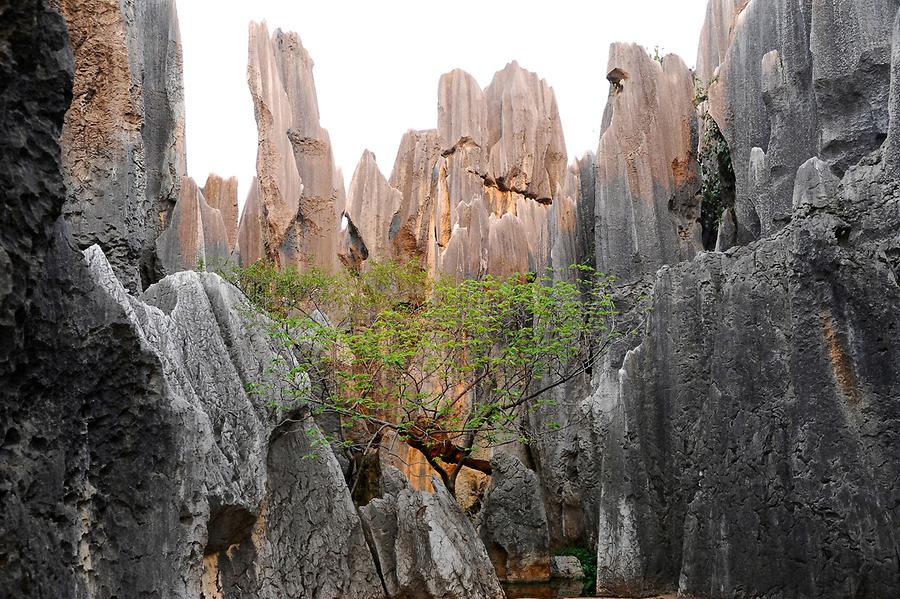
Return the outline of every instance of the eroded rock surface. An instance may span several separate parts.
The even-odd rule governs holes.
[[[82,248],[99,243],[119,276],[130,290],[137,291],[158,279],[154,261],[154,242],[168,224],[186,168],[181,43],[174,0],[139,2],[132,0],[102,1],[60,0],[59,8],[66,19],[75,60],[74,98],[67,115],[62,140],[67,201],[64,210],[74,241]]]
[[[708,45],[700,44],[701,83],[709,85],[710,111],[731,147],[737,186],[736,212],[739,243],[744,244],[783,227],[790,215],[794,172],[808,159],[816,155],[833,167],[838,175],[884,141],[888,125],[887,102],[891,59],[890,28],[898,3],[892,0],[856,0],[838,3],[822,0],[768,0],[736,3],[732,19],[727,18],[727,1],[718,9],[711,8],[705,28],[708,37],[730,41],[726,51],[711,52]],[[751,152],[756,148],[765,152],[768,175],[763,195],[755,187]]]
[[[897,484],[897,425],[900,414],[898,379],[893,375],[900,348],[888,332],[898,327],[898,187],[890,156],[894,141],[890,136],[882,149],[876,135],[859,164],[844,169],[833,159],[810,158],[793,170],[784,228],[763,240],[722,253],[705,253],[690,262],[664,268],[657,273],[645,327],[621,363],[595,376],[593,396],[583,404],[592,419],[591,434],[602,462],[593,476],[599,477],[598,589],[622,594],[674,590],[686,595],[785,597],[888,596],[900,589],[897,565]],[[738,20],[734,44],[753,19],[776,18],[776,12],[762,14],[752,1]],[[744,138],[734,137],[733,153],[767,159]],[[730,49],[729,57],[747,49]]]
[[[696,115],[693,103],[693,86],[691,73],[678,56],[671,55],[658,62],[652,59],[642,47],[634,44],[614,44],[610,49],[607,77],[611,86],[597,158],[595,199],[597,268],[602,272],[617,277],[620,283],[631,283],[665,265],[691,259],[702,247],[698,220],[700,205],[699,190],[700,184],[696,150]]]

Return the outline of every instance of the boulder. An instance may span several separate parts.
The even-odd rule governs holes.
[[[493,470],[490,484],[477,517],[478,533],[483,542],[501,580],[513,582],[545,581],[550,579],[549,536],[545,511],[537,475],[514,456],[495,451],[491,461]]]
[[[579,580],[584,578],[583,568],[579,558],[572,556],[554,556],[550,558],[550,565],[551,577],[555,579],[562,579]]]
[[[426,491],[414,491],[405,484],[404,475],[387,466],[385,476],[391,483],[384,489],[388,491],[383,498],[374,500],[359,510],[368,529],[389,597],[408,599],[428,599],[435,597],[450,599],[501,599],[505,597],[484,547],[480,542],[473,526],[437,477],[432,478],[433,493]]]

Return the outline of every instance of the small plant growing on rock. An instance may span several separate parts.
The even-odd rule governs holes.
[[[420,267],[389,262],[370,264],[361,273],[343,272],[333,275],[314,269],[302,273],[261,263],[226,274],[272,320],[272,335],[291,349],[297,360],[290,377],[302,375],[310,384],[299,385],[288,409],[332,422],[330,443],[348,452],[359,465],[376,454],[383,439],[390,435],[422,455],[452,493],[458,476],[467,467],[490,475],[492,466],[479,450],[529,439],[520,424],[522,413],[539,410],[549,402],[550,391],[589,371],[617,335],[610,279],[584,266],[575,267],[575,277],[518,275],[503,279],[490,277],[478,280],[432,279]]]

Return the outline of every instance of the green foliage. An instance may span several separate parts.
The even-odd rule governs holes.
[[[471,456],[478,449],[513,442],[528,442],[518,417],[525,411],[536,411],[552,404],[548,391],[587,371],[617,334],[613,327],[615,313],[610,288],[612,280],[584,266],[572,267],[573,273],[549,273],[545,276],[518,275],[504,279],[457,280],[447,277],[433,280],[418,266],[389,262],[368,264],[362,273],[285,270],[263,263],[223,273],[272,319],[272,337],[291,349],[296,360],[289,377],[307,376],[313,387],[299,385],[290,401],[315,415],[330,414],[339,418],[341,433],[328,442],[364,454],[374,450],[383,434],[391,432],[422,453],[451,487],[455,478],[448,474],[448,465],[486,468]],[[560,427],[550,422],[549,431]]]
[[[596,587],[597,567],[597,556],[596,552],[587,547],[581,546],[570,546],[552,552],[556,556],[574,556],[580,561],[584,575],[583,586],[585,593],[592,594]]]

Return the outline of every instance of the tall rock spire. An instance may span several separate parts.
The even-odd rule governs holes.
[[[342,187],[336,172],[328,133],[319,125],[319,113],[312,71],[313,63],[296,34],[277,31],[270,37],[266,23],[251,23],[250,30],[248,77],[258,128],[257,178],[260,204],[264,207],[265,225],[259,235],[264,241],[266,256],[283,266],[319,266],[331,271],[338,267],[338,212],[335,205],[341,201]],[[258,226],[258,219],[242,220],[242,226]]]

